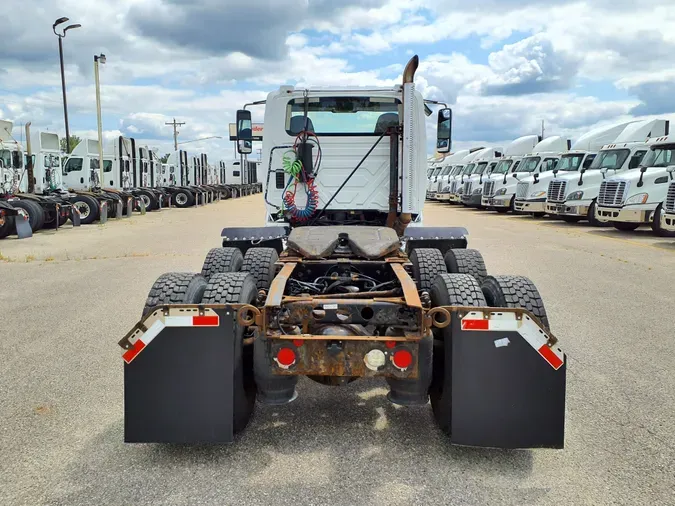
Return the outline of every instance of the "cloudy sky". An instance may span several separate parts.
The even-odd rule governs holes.
[[[3,25],[0,46],[0,119],[12,120],[18,125],[30,120],[34,128],[64,133],[57,42],[51,26],[56,17],[66,16],[83,27],[69,32],[64,42],[71,133],[95,137],[96,119],[92,55],[105,52],[108,60],[101,73],[105,137],[126,134],[168,153],[172,144],[172,129],[163,124],[173,118],[187,123],[180,130],[181,141],[215,135],[228,136],[227,126],[242,103],[265,98],[266,93],[284,83],[304,85],[389,85],[399,82],[403,66],[414,53],[421,57],[417,83],[425,97],[451,102],[455,113],[454,148],[478,144],[502,145],[521,135],[539,133],[544,119],[547,135],[561,134],[576,137],[594,126],[642,116],[670,117],[675,111],[675,11],[670,0],[650,0],[648,9],[631,0],[590,0],[583,2],[560,0],[246,0],[122,0],[93,2],[82,0],[3,0]],[[190,144],[189,149],[208,152],[212,160],[232,156],[232,144],[226,139]]]

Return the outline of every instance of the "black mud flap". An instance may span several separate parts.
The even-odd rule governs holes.
[[[452,407],[451,440],[453,444],[481,447],[513,449],[524,448],[564,448],[564,434],[566,374],[566,359],[558,349],[558,357],[545,350],[543,354],[525,339],[521,332],[478,329],[463,330],[462,321],[453,314],[452,327]],[[541,336],[538,326],[535,331]]]
[[[129,198],[128,196],[127,199],[127,211],[126,218],[130,218],[131,217],[133,213],[133,209],[134,201],[133,197]]]
[[[21,209],[14,218],[15,222],[15,226],[18,238],[21,239],[32,237],[33,233],[29,222],[29,218],[27,214]]]
[[[234,363],[234,320],[237,311],[225,308],[212,310],[219,316],[218,326],[192,326],[172,327],[168,322],[170,316],[163,319],[167,324],[130,362],[124,364],[124,441],[130,443],[172,443],[187,444],[228,443],[233,441],[234,394],[233,389]],[[151,335],[154,327],[150,326],[144,335]]]
[[[73,205],[72,207],[71,205],[70,217],[73,227],[77,227],[81,226],[81,217],[78,209]]]
[[[116,201],[115,206],[116,204],[116,215],[117,219],[121,219],[123,214],[123,205],[121,201]]]
[[[469,232],[463,227],[422,227],[410,226],[406,228],[404,237],[406,252],[409,253],[416,248],[438,248],[444,256],[449,249],[463,249],[467,247],[468,243],[467,237]]]

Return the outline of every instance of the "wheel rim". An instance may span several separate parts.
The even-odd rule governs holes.
[[[180,205],[183,205],[187,203],[188,199],[187,195],[184,193],[178,193],[176,196],[176,203]]]
[[[148,196],[146,195],[141,195],[141,199],[143,202],[146,209],[150,207],[150,200]]]
[[[90,207],[86,202],[80,201],[74,204],[75,208],[79,211],[80,217],[80,218],[85,219],[89,216],[91,212],[91,208]]]

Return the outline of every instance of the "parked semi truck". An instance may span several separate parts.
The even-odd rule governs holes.
[[[433,200],[440,201],[447,201],[449,197],[449,183],[452,177],[457,175],[461,170],[460,166],[461,162],[470,152],[470,150],[460,150],[445,157],[444,161],[445,167],[444,174],[442,174],[436,187],[436,192],[433,196]]]
[[[201,273],[166,273],[152,286],[140,320],[120,341],[124,366],[124,437],[127,442],[199,444],[230,442],[246,428],[257,401],[282,407],[297,397],[296,384],[300,376],[335,388],[361,378],[378,378],[389,387],[388,400],[401,406],[426,406],[429,402],[436,422],[454,444],[494,448],[562,448],[564,440],[566,358],[550,329],[543,303],[533,282],[520,276],[488,276],[479,252],[467,249],[467,231],[459,227],[424,227],[422,218],[426,189],[426,143],[425,102],[412,81],[419,61],[415,55],[403,71],[403,84],[386,88],[307,89],[285,86],[267,95],[262,159],[270,175],[266,195],[266,227],[223,229],[223,247],[209,251]],[[238,150],[251,152],[251,113],[247,110],[237,111]],[[438,111],[437,147],[450,150],[451,110]],[[288,118],[303,123],[301,129],[288,129]],[[320,165],[315,155],[320,145],[323,153]]]
[[[461,198],[464,191],[464,183],[472,174],[476,166],[475,160],[481,156],[488,148],[480,148],[473,151],[462,160],[461,164],[463,167],[461,171],[454,178],[450,183],[450,192],[448,202],[452,204],[457,204],[461,203]]]
[[[541,141],[541,137],[536,135],[529,135],[516,139],[508,145],[504,151],[504,155],[485,182],[481,198],[481,205],[501,213],[505,213],[513,209],[515,189],[517,182],[515,178],[509,176],[516,171],[525,155],[532,152],[535,146]]]
[[[474,160],[475,166],[471,174],[464,183],[463,194],[462,192],[461,201],[463,205],[471,207],[482,207],[481,203],[483,188],[483,184],[489,177],[503,156],[504,151],[502,147],[488,148],[481,152],[481,155]]]
[[[528,154],[522,161],[519,170],[513,174],[518,181],[516,186],[515,201],[514,207],[516,212],[524,212],[538,217],[546,215],[546,198],[549,181],[554,177],[553,171],[562,155],[570,150],[571,144],[570,139],[558,136],[553,136],[543,140],[535,146],[532,153]],[[527,176],[521,177],[525,172]]]
[[[670,181],[667,194],[663,204],[663,212],[661,216],[661,229],[670,233],[675,233],[675,171],[674,173],[675,164],[667,167],[670,177]]]
[[[647,143],[649,149],[638,168],[626,171],[619,175],[608,177],[600,186],[596,216],[600,221],[609,223],[619,230],[634,230],[643,225],[651,226],[655,234],[661,236],[673,236],[673,232],[661,227],[669,185],[672,179],[675,162],[675,136],[666,135],[650,139]]]
[[[593,226],[602,226],[603,222],[596,218],[597,199],[602,182],[609,176],[614,176],[638,167],[648,150],[647,139],[668,134],[669,122],[661,119],[634,122],[608,127],[606,131],[599,130],[587,134],[589,141],[585,148],[589,150],[603,140],[603,136],[609,138],[616,133],[616,128],[621,130],[610,142],[605,143],[587,167],[588,154],[580,164],[581,168],[577,173],[559,174],[549,185],[547,196],[547,213],[561,217],[567,221],[575,222],[585,219]],[[593,135],[597,135],[597,139],[593,140]]]
[[[63,192],[60,183],[60,159],[58,135],[45,132],[31,132],[29,122],[26,126],[26,135],[28,150],[11,135],[13,123],[0,120],[0,179],[1,183],[0,198],[10,203],[14,209],[22,209],[27,214],[32,230],[36,231],[45,228],[59,228],[72,217],[74,225],[79,225],[78,216],[73,216],[73,208],[67,194]]]

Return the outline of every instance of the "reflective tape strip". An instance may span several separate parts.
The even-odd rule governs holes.
[[[523,316],[522,320],[517,320],[515,313],[488,313],[488,318],[485,318],[485,314],[480,311],[475,311],[467,314],[461,321],[461,326],[462,330],[473,331],[488,331],[517,332],[557,371],[564,363],[564,353],[558,348],[548,346],[548,336],[531,318],[526,315]]]
[[[157,320],[141,335],[133,345],[131,349],[127,350],[123,353],[123,360],[128,364],[163,330],[165,326],[163,322],[159,320]]]
[[[178,316],[168,316],[163,319],[166,327],[180,327],[203,326],[219,326],[219,317],[217,314],[211,315]]]

